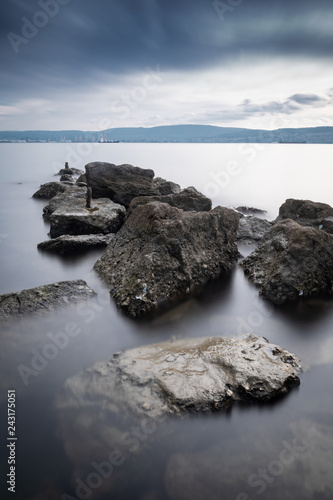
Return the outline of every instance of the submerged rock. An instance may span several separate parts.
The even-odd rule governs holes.
[[[92,200],[92,208],[86,208],[86,199],[78,198],[65,198],[62,204],[55,209],[49,218],[50,222],[50,236],[53,238],[63,235],[77,235],[104,234],[113,233],[119,230],[125,218],[126,211],[124,207],[111,201],[110,199],[102,198]]]
[[[291,387],[300,383],[298,376],[301,369],[298,358],[282,348],[269,343],[266,339],[253,335],[231,338],[214,337],[195,339],[187,339],[146,346],[119,353],[108,361],[99,363],[66,381],[62,395],[58,403],[62,408],[89,405],[99,411],[102,406],[105,411],[116,411],[124,415],[144,416],[155,419],[170,414],[180,415],[184,412],[209,412],[229,407],[232,402],[265,401],[287,393]]]
[[[219,500],[223,499],[242,500],[251,500],[255,498],[293,500],[297,499],[308,500],[320,499],[327,500],[333,498],[333,478],[331,473],[333,437],[332,414],[328,414],[324,421],[306,416],[291,422],[284,422],[283,431],[278,421],[275,429],[269,424],[250,430],[241,428],[236,438],[230,439],[226,436],[216,436],[216,444],[194,452],[186,451],[175,452],[168,461],[165,476],[165,484],[168,500]]]
[[[293,219],[299,224],[303,226],[313,227],[318,229],[322,229],[327,232],[333,233],[333,208],[327,204],[305,200],[289,199],[279,208],[279,214],[277,221],[288,219]]]
[[[101,162],[93,162],[86,165],[87,186],[92,188],[92,193],[94,198],[105,197],[109,198],[115,202],[128,207],[133,198],[140,196],[149,196],[158,195],[159,191],[154,187],[153,182],[154,174],[153,170],[145,169],[126,164],[118,166],[109,163]]]
[[[195,428],[204,433],[198,441],[192,439],[193,427],[189,435],[179,423],[177,416],[184,417],[191,411],[209,411],[230,406],[234,397],[237,402],[237,391],[241,401],[247,401],[247,397],[267,394],[269,398],[287,391],[292,383],[297,384],[298,361],[294,356],[254,335],[250,337],[229,339],[213,338],[185,340],[138,348],[117,354],[109,361],[101,362],[67,380],[57,396],[55,403],[55,413],[59,422],[59,435],[73,470],[72,481],[76,485],[76,477],[85,478],[95,469],[91,466],[109,460],[115,465],[111,477],[106,477],[96,494],[100,498],[160,498],[160,494],[150,497],[142,490],[143,478],[151,478],[152,471],[156,471],[156,484],[163,484],[166,465],[172,454],[196,447],[199,443],[207,446],[204,428],[210,427],[211,420],[207,414],[208,422],[201,421]],[[226,450],[229,433],[225,413],[219,414],[220,432],[212,438],[221,451]],[[249,439],[254,435],[246,426],[239,426],[238,434],[244,432]],[[235,447],[240,461],[238,438]],[[258,433],[262,436],[263,430],[260,425]],[[197,498],[211,499],[209,495]],[[259,447],[260,439],[255,439]],[[231,394],[232,387],[236,391]]]
[[[33,198],[50,200],[51,199],[60,193],[64,193],[67,189],[67,186],[65,185],[61,182],[50,182],[42,185],[41,185],[39,190],[33,194]]]
[[[234,265],[238,257],[238,252],[235,241],[239,218],[235,211],[220,207],[208,212],[184,212],[165,203],[153,202],[138,207],[132,212],[103,255],[95,265],[95,269],[110,288],[110,292],[118,307],[131,316],[136,317],[166,308],[199,290],[210,280],[218,277]]]
[[[240,218],[238,231],[237,234],[237,240],[241,240],[247,243],[251,244],[255,244],[263,238],[266,233],[272,226],[272,222],[253,216],[244,216]]]
[[[322,293],[333,294],[333,236],[321,230],[302,226],[292,220],[288,219],[277,223],[266,233],[257,250],[240,263],[248,278],[258,287],[262,296],[276,303],[295,300],[301,296],[305,297],[318,295]]]
[[[65,306],[71,303],[75,303],[82,300],[87,300],[97,294],[89,287],[85,281],[81,280],[75,281],[66,281],[24,290],[19,292],[0,295],[0,321],[5,322],[11,319],[17,318],[30,313],[40,313],[53,311],[56,307]]]
[[[37,245],[39,249],[43,250],[57,253],[61,255],[68,255],[74,253],[80,252],[95,248],[101,247],[105,247],[111,242],[115,235],[111,233],[112,234],[81,235],[77,236],[67,235],[67,234],[53,239],[42,242]]]
[[[169,205],[180,209],[186,211],[210,211],[212,207],[212,203],[211,200],[198,191],[193,187],[189,187],[177,193],[165,195],[151,196],[143,196],[134,198],[130,204],[129,211],[132,212],[137,206],[142,205],[156,201],[169,204]]]

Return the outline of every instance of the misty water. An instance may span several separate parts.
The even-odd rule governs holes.
[[[53,180],[56,172],[68,161],[72,167],[81,168],[90,161],[106,161],[117,164],[128,163],[144,168],[152,168],[156,175],[178,183],[183,187],[192,185],[212,198],[214,205],[232,206],[247,205],[267,210],[267,218],[274,219],[281,204],[288,198],[301,198],[333,204],[332,145],[142,144],[4,144],[0,145],[0,259],[1,275],[0,294],[64,280],[83,279],[99,294],[84,309],[72,306],[41,318],[14,322],[1,330],[1,401],[0,414],[1,428],[2,498],[11,498],[3,479],[7,468],[6,431],[6,398],[8,389],[15,389],[17,396],[17,499],[29,500],[70,498],[154,500],[192,500],[306,499],[325,500],[333,497],[331,466],[333,462],[333,302],[325,298],[302,300],[293,305],[272,306],[260,299],[256,290],[249,284],[238,266],[220,281],[211,285],[203,294],[150,321],[137,323],[123,316],[109,298],[108,292],[92,269],[95,262],[103,251],[95,251],[76,257],[66,259],[37,251],[37,244],[47,238],[49,227],[42,217],[44,203],[30,198],[40,184]],[[231,411],[169,419],[136,438],[139,446],[126,448],[126,460],[94,485],[91,474],[97,472],[93,464],[108,460],[114,450],[111,430],[116,424],[133,438],[134,427],[119,416],[117,422],[108,421],[99,413],[91,415],[88,408],[82,407],[62,418],[55,405],[56,396],[67,378],[124,349],[176,338],[237,335],[252,331],[296,354],[302,361],[301,385],[286,397],[270,404],[235,406]],[[50,342],[50,334],[62,333],[69,322],[75,322],[81,331],[35,376],[31,376],[25,384],[18,372],[18,365],[30,366],[32,358]],[[252,250],[246,246],[240,249],[244,256]]]

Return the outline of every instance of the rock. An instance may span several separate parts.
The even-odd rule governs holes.
[[[76,182],[76,184],[84,183],[86,186],[87,182],[87,178],[85,173],[82,173],[78,178]]]
[[[41,185],[39,190],[33,194],[33,198],[42,199],[47,199],[47,200],[51,199],[60,193],[64,193],[65,192],[67,188],[63,183],[59,182],[50,182],[42,185]]]
[[[126,211],[124,207],[113,202],[107,198],[100,198],[96,200],[92,200],[92,208],[86,208],[86,199],[78,198],[71,198],[63,200],[65,201],[53,211],[49,218],[50,222],[50,235],[52,239],[62,235],[78,235],[101,234],[105,234],[117,232],[122,225],[125,218]]]
[[[104,362],[99,362],[92,367],[66,381],[60,400],[62,407],[83,407],[89,402],[90,408],[95,407],[97,411],[115,412],[126,417],[157,419],[170,414],[179,415],[190,412],[208,412],[228,408],[235,402],[267,401],[285,394],[294,386],[300,383],[298,376],[301,369],[298,358],[282,348],[270,343],[264,338],[252,335],[231,338],[213,337],[194,339],[186,339],[145,346],[125,351]]]
[[[83,182],[76,182],[76,186],[83,187],[87,188],[87,184]]]
[[[244,215],[257,215],[261,214],[263,215],[267,213],[265,210],[260,209],[252,207],[242,206],[240,206],[236,208],[236,210]]]
[[[102,247],[106,247],[111,241],[114,237],[114,234],[110,234],[82,235],[77,236],[65,235],[49,240],[42,242],[37,245],[39,249],[52,252],[58,253],[61,255],[66,255],[70,254],[84,251],[95,248]]]
[[[54,175],[60,175],[58,176],[67,175],[81,175],[85,172],[79,169],[74,168],[70,167],[72,168],[66,168],[62,169],[56,174]]]
[[[60,177],[60,182],[65,182],[73,184],[75,184],[75,180],[73,176],[72,178],[72,175],[64,174]]]
[[[53,311],[58,307],[78,302],[82,300],[86,300],[96,295],[94,291],[89,287],[85,281],[80,280],[74,281],[66,281],[38,287],[19,292],[0,295],[0,321],[5,322],[11,319],[18,318],[24,315],[32,313],[41,313]]]
[[[154,188],[158,191],[160,195],[163,195],[176,194],[180,193],[181,189],[179,185],[173,182],[165,180],[165,179],[158,177],[153,179],[153,184]]]
[[[292,219],[302,226],[313,227],[332,233],[333,233],[333,208],[327,204],[315,202],[308,200],[287,199],[285,203],[279,208],[279,215],[276,221],[288,219]]]
[[[60,193],[51,199],[51,201],[43,208],[43,212],[44,216],[48,218],[57,208],[61,209],[69,204],[75,205],[77,199],[85,200],[86,196],[87,189],[82,187],[74,186],[64,186],[65,190],[63,193]]]
[[[217,278],[232,267],[238,258],[238,252],[235,241],[238,224],[238,216],[235,211],[220,207],[208,212],[185,212],[161,202],[155,202],[138,206],[131,214],[94,268],[110,288],[110,292],[118,307],[133,318],[165,309],[200,290],[212,279]]]
[[[138,196],[151,196],[159,194],[158,190],[153,186],[153,180],[154,174],[153,170],[143,169],[126,164],[118,166],[112,164],[101,162],[93,162],[86,165],[87,185],[92,188],[93,198],[106,197],[128,208],[132,199]]]
[[[212,203],[211,200],[202,194],[193,187],[189,187],[176,194],[163,195],[155,196],[145,196],[134,198],[131,203],[129,209],[130,214],[137,206],[149,203],[156,201],[169,204],[169,205],[180,209],[186,211],[210,211],[212,207]]]
[[[259,218],[254,216],[244,216],[240,218],[238,231],[237,236],[237,240],[241,240],[246,242],[250,244],[255,244],[262,239],[265,234],[272,227],[272,223],[264,219]]]
[[[305,297],[318,295],[322,293],[333,294],[333,236],[318,229],[304,227],[292,220],[286,219],[275,224],[266,234],[256,250],[241,263],[248,278],[258,287],[262,296],[278,304],[288,301],[296,300],[301,296]]]

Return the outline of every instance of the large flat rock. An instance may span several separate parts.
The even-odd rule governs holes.
[[[94,198],[107,197],[115,202],[128,207],[133,198],[140,196],[151,196],[160,194],[153,184],[154,172],[149,169],[144,169],[126,164],[118,165],[102,162],[92,162],[85,166],[86,171],[87,185],[92,188],[92,193]]]
[[[50,223],[50,235],[52,239],[62,235],[77,235],[104,234],[113,233],[119,230],[125,218],[126,211],[124,207],[106,198],[101,198],[92,200],[90,209],[86,208],[86,200],[81,198],[68,198],[64,197],[63,201],[53,212],[49,217]]]
[[[290,219],[286,219],[275,224],[266,234],[256,250],[241,263],[246,275],[259,289],[261,295],[277,304],[295,300],[301,297],[315,296],[322,294],[333,295],[333,236],[321,230],[302,226]]]
[[[218,207],[209,212],[186,212],[164,203],[152,202],[138,207],[132,212],[103,255],[95,265],[95,269],[110,288],[110,292],[118,307],[131,317],[137,317],[167,308],[199,291],[212,279],[220,277],[222,273],[232,268],[239,255],[235,241],[239,217],[234,210]]]
[[[40,313],[54,311],[55,308],[88,299],[96,295],[94,291],[89,287],[85,281],[81,280],[65,281],[12,293],[6,294],[0,296],[0,322],[6,322],[11,319],[18,318],[31,313]]]
[[[63,409],[93,407],[98,411],[102,408],[106,411],[148,417],[156,419],[169,414],[180,415],[185,412],[208,412],[229,407],[230,403],[259,400],[266,401],[287,393],[292,386],[299,384],[298,374],[301,368],[297,358],[282,348],[268,342],[265,338],[250,335],[241,337],[229,338],[215,337],[179,340],[132,349],[116,355],[111,360],[98,363],[91,368],[67,380],[57,404]]]
[[[66,206],[73,206],[76,202],[77,199],[83,200],[80,202],[83,203],[86,198],[87,191],[87,187],[73,186],[68,186],[64,184],[65,190],[59,193],[51,199],[49,203],[43,208],[43,213],[44,217],[49,218],[52,213],[58,208],[61,209],[62,207],[66,208]]]
[[[169,454],[175,453],[175,448],[183,450],[186,437],[180,434],[175,444],[174,428],[181,431],[176,420],[192,412],[209,412],[230,407],[233,402],[264,401],[286,393],[293,385],[299,383],[298,374],[300,367],[297,358],[280,347],[271,344],[265,339],[252,335],[246,337],[186,339],[138,348],[115,354],[112,359],[99,363],[67,380],[56,398],[55,409],[63,442],[68,458],[74,466],[73,484],[77,485],[76,477],[85,478],[92,472],[92,464],[121,456],[126,468],[115,466],[112,475],[106,479],[96,493],[98,498],[118,498],[117,493],[124,492],[123,497],[133,498],[133,484],[142,484],[142,477],[151,476],[151,471],[156,469],[156,456],[161,457],[161,464],[166,464]],[[133,479],[131,488],[127,488],[129,476]],[[220,415],[222,428],[225,415]],[[218,443],[223,440],[223,436],[217,436]],[[118,455],[109,455],[116,450]],[[176,482],[179,486],[178,476]]]

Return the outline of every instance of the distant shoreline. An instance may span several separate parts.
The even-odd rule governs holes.
[[[267,130],[212,126],[208,125],[172,125],[147,128],[139,127],[115,128],[99,131],[66,130],[58,131],[39,130],[31,131],[0,131],[0,143],[102,143],[202,143],[206,144],[213,143],[240,143],[295,144],[333,144],[333,127],[291,128],[284,128],[273,130]]]

